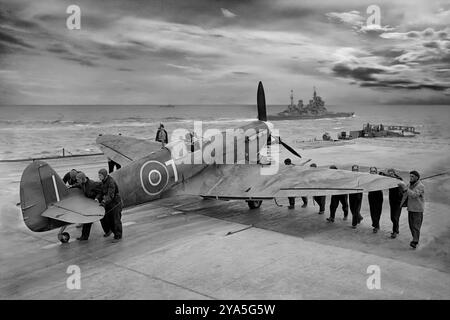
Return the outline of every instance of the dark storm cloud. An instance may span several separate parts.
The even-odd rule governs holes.
[[[375,56],[379,56],[387,58],[395,58],[405,53],[405,50],[400,48],[395,48],[385,47],[387,48],[372,50],[371,53]]]
[[[93,55],[81,54],[76,51],[79,51],[72,46],[73,45],[58,43],[54,43],[46,48],[48,52],[56,54],[59,58],[64,60],[77,62],[79,65],[93,67],[99,65],[95,62],[99,58]]]
[[[440,47],[438,43],[439,42],[433,41],[429,41],[431,42],[427,42],[423,43],[423,46],[427,48],[438,48]]]
[[[131,54],[131,53],[136,50],[131,50],[131,48],[118,48],[113,46],[101,45],[100,48],[100,54],[106,57],[111,59],[122,60],[129,60],[133,58]]]
[[[450,88],[450,84],[446,83],[441,83],[428,79],[424,79],[420,78],[416,80],[403,79],[404,75],[400,75],[393,71],[388,72],[385,70],[377,68],[357,67],[353,68],[342,63],[334,66],[333,71],[336,76],[353,79],[353,84],[358,84],[362,87],[372,87],[398,89],[407,89],[411,90],[428,89],[435,91],[444,91]],[[378,77],[375,75],[385,75],[388,74],[388,77]]]
[[[87,13],[82,10],[81,13],[81,28],[90,30],[103,29],[108,27],[115,22],[108,14],[103,15],[100,13]],[[54,25],[58,25],[62,27],[65,27],[68,15],[63,10],[62,13],[56,14],[48,13],[36,15],[32,18],[40,22],[43,22]]]
[[[59,43],[55,43],[48,47],[47,46],[47,51],[50,52],[60,54],[72,54],[72,52],[65,46]]]
[[[1,56],[2,56],[6,55],[20,52],[21,50],[16,47],[14,47],[0,41],[0,58],[0,62],[2,62],[1,60]]]
[[[356,79],[354,80],[368,81],[372,81],[376,79],[372,76],[375,74],[382,74],[387,72],[382,69],[377,68],[365,67],[353,67],[346,65],[343,63],[337,63],[332,69],[335,75],[341,77],[348,77]]]
[[[3,43],[17,45],[27,48],[33,48],[33,46],[32,45],[27,43],[23,40],[11,35],[4,32],[5,31],[0,30],[0,41],[5,42]]]
[[[223,94],[223,88],[237,88],[233,99],[237,101],[248,95],[245,89],[250,78],[264,76],[271,79],[279,93],[294,83],[308,83],[316,80],[331,99],[351,90],[355,99],[369,100],[378,94],[375,90],[351,88],[346,81],[335,81],[336,78],[344,78],[362,87],[384,88],[394,98],[400,89],[430,89],[439,93],[444,92],[446,71],[449,30],[430,25],[409,27],[402,20],[409,18],[408,10],[386,0],[379,0],[383,10],[382,24],[399,25],[398,33],[390,32],[388,26],[372,29],[365,27],[367,1],[343,0],[338,2],[282,0],[229,1],[225,0],[110,0],[106,1],[80,0],[73,2],[81,7],[81,31],[69,31],[66,27],[66,8],[70,1],[48,0],[1,0],[10,11],[0,9],[0,24],[8,27],[6,34],[12,37],[4,41],[0,40],[0,55],[9,55],[11,64],[3,70],[18,68],[17,79],[13,84],[33,98],[49,101],[75,101],[92,103],[114,101],[119,97],[131,103],[137,103],[172,94],[180,101],[228,101],[229,96]],[[47,97],[34,87],[25,87],[28,74],[47,79],[49,84],[63,84],[63,89]],[[342,19],[342,26],[328,20],[326,14],[333,12]],[[77,79],[68,79],[61,70],[72,70]],[[341,49],[354,50],[350,59]],[[413,45],[403,43],[404,39],[418,42]],[[95,81],[98,77],[115,81]],[[28,98],[17,94],[18,101]],[[391,38],[380,38],[381,32]],[[157,88],[149,94],[148,87]],[[124,82],[130,90],[125,91]],[[277,96],[284,98],[284,92]],[[436,29],[425,30],[430,26]],[[442,71],[434,72],[435,67]]]
[[[40,26],[39,24],[33,21],[23,19],[18,17],[13,13],[22,8],[23,7],[17,4],[13,5],[14,4],[9,4],[3,8],[0,8],[0,21],[2,25],[11,26],[23,29],[29,30],[33,30],[39,28]]]
[[[16,10],[20,10],[24,7],[19,3],[14,3],[12,4],[5,4],[0,10],[0,56],[4,56],[18,54],[32,54],[36,51],[37,47],[33,40],[35,39],[36,32],[42,31],[41,25],[31,20],[27,20],[22,18],[17,15]]]
[[[442,84],[434,83],[427,84],[417,83],[413,81],[404,80],[382,81],[373,81],[360,83],[360,87],[377,87],[396,88],[414,90],[424,89],[428,89],[436,91],[444,91],[450,88],[450,86],[446,84]]]
[[[232,73],[236,75],[249,75],[252,73],[240,71],[233,71]]]
[[[98,65],[98,64],[92,61],[92,58],[83,57],[71,56],[63,56],[62,59],[76,62],[81,65],[83,66],[94,67]]]

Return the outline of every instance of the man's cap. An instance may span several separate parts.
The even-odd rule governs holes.
[[[336,165],[332,165],[331,164],[330,169],[337,169],[337,166]]]
[[[309,166],[312,167],[317,168],[317,165],[314,163],[313,163]]]
[[[419,180],[420,176],[420,174],[416,171],[414,170],[409,173],[415,175]]]
[[[82,172],[79,172],[76,176],[77,179],[81,179],[83,181],[87,180],[86,179],[86,175]]]
[[[290,158],[286,158],[284,161],[284,164],[287,165],[291,164],[291,159]]]
[[[72,169],[69,174],[72,179],[75,179],[78,172],[76,169]]]
[[[108,173],[106,169],[103,168],[99,170],[98,173],[103,175],[105,178],[108,174]]]

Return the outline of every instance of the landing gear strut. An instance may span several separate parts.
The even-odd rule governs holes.
[[[63,231],[66,229],[66,226],[62,226],[57,236],[58,240],[62,243],[68,243],[70,239],[70,237],[69,233]]]
[[[262,203],[262,200],[248,200],[247,203],[250,209],[256,209],[260,207]]]

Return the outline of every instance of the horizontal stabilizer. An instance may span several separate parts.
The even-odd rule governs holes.
[[[33,161],[24,170],[21,178],[20,187],[20,202],[24,223],[31,231],[38,232],[48,231],[65,225],[68,223],[86,223],[96,221],[101,219],[104,213],[104,209],[98,205],[95,201],[86,197],[80,189],[73,188],[69,189],[64,183],[57,173],[45,161]]]
[[[104,208],[99,206],[99,204],[94,200],[88,198],[78,189],[72,188],[74,189],[69,189],[69,196],[61,201],[49,205],[47,210],[41,215],[45,217],[69,223],[91,223],[100,220],[104,215]]]
[[[161,143],[129,137],[118,135],[101,135],[96,140],[96,142],[103,153],[109,158],[122,166],[124,166],[135,160],[145,157],[153,152],[161,149]]]

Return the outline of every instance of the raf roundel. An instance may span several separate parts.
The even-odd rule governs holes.
[[[169,181],[169,174],[167,169],[165,165],[158,161],[152,160],[144,163],[141,168],[140,172],[140,176],[141,184],[143,189],[147,194],[152,196],[157,195],[162,192],[167,185]]]

